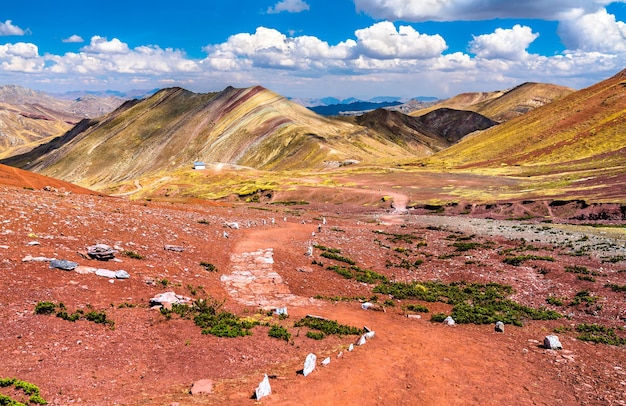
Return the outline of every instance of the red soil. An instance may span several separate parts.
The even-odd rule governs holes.
[[[271,376],[272,394],[257,403],[281,405],[363,404],[367,405],[626,404],[626,348],[577,341],[575,331],[558,334],[565,350],[552,352],[539,346],[555,327],[594,322],[617,328],[626,325],[625,294],[610,290],[605,283],[626,284],[626,261],[602,262],[622,254],[625,241],[618,235],[609,239],[614,245],[606,247],[596,229],[585,230],[591,256],[572,256],[570,247],[549,242],[554,238],[579,239],[549,224],[545,230],[517,222],[479,224],[467,216],[446,224],[446,218],[392,214],[392,210],[348,204],[284,206],[280,205],[215,205],[130,202],[125,199],[44,191],[37,185],[33,191],[8,186],[0,189],[0,284],[1,354],[0,377],[15,377],[38,385],[49,404],[142,405],[256,404],[251,397],[265,373]],[[320,299],[309,304],[288,306],[289,319],[271,319],[293,333],[291,344],[267,336],[267,327],[254,327],[252,336],[230,339],[201,334],[194,322],[173,317],[170,321],[147,305],[151,296],[170,290],[188,296],[208,296],[224,301],[224,308],[241,316],[262,315],[255,306],[245,306],[226,290],[220,276],[232,273],[231,255],[272,247],[273,267],[290,293],[305,299],[317,296],[372,297],[372,286],[346,279],[313,263],[304,253],[311,242],[338,249],[357,264],[397,280],[428,280],[508,283],[517,291],[512,299],[534,307],[544,306],[548,295],[571,297],[583,288],[601,297],[597,306],[552,307],[572,317],[553,321],[526,321],[523,327],[506,326],[504,334],[495,333],[492,325],[458,325],[450,327],[430,322],[428,313],[419,319],[406,317],[401,307],[409,302],[426,305],[432,313],[450,311],[449,304],[402,300],[382,312],[362,310],[359,301],[335,302]],[[318,341],[305,337],[306,329],[293,328],[293,323],[307,314],[321,315],[355,327],[368,326],[377,334],[363,346],[347,351],[357,337],[331,337]],[[115,324],[115,329],[82,320],[72,323],[56,317],[33,314],[38,301],[64,302],[68,309],[102,309]],[[126,271],[132,276],[126,281],[51,269],[46,262],[22,262],[26,255],[67,259],[87,266]],[[538,249],[531,254],[554,256],[556,262],[534,261],[517,267],[503,264],[501,251],[521,247],[520,234]],[[85,259],[77,253],[98,242],[142,254],[146,259],[133,259],[118,253],[119,262],[101,262]],[[492,246],[456,255],[452,236],[472,235],[472,242],[492,242]],[[583,281],[564,271],[565,265],[579,265],[598,272],[597,282]],[[408,249],[406,257],[425,261],[415,270],[384,266],[388,260],[397,263],[405,256],[393,247]],[[206,377],[214,381],[213,393],[194,397],[188,393],[193,382]],[[374,230],[392,234],[414,234],[427,243],[425,248],[394,241]],[[318,355],[318,368],[306,378],[298,373],[308,352]],[[183,253],[164,250],[166,243],[185,247]],[[198,263],[210,261],[219,271],[209,273]],[[316,248],[313,258],[327,265],[335,262],[320,257]],[[225,228],[224,223],[237,221],[240,229]],[[329,355],[331,363],[323,368],[319,362]],[[323,216],[329,223],[318,231]],[[390,298],[379,296],[378,303]]]

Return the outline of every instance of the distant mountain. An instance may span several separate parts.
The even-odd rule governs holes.
[[[564,182],[578,171],[591,171],[591,179],[606,171],[623,174],[623,169],[626,165],[626,101],[624,90],[626,83],[626,69],[613,77],[582,90],[572,92],[538,108],[470,137],[466,137],[459,143],[437,154],[427,161],[429,165],[459,168],[497,168],[501,171],[525,172],[539,174],[568,172],[558,180]],[[523,85],[516,90],[521,92],[529,86]],[[494,99],[484,105],[485,110]]]
[[[69,130],[77,123],[84,118],[95,117],[108,113],[118,107],[125,100],[115,97],[99,97],[91,96],[70,100],[60,99],[46,93],[13,85],[0,86],[0,121],[2,125],[0,129],[0,158],[6,157],[26,152],[40,144],[60,135]]]
[[[369,111],[384,107],[395,106],[402,104],[400,101],[382,102],[358,101],[347,104],[338,104],[321,106],[309,107],[309,109],[320,115],[327,116],[349,115],[353,115],[357,113],[361,113],[365,111]]]
[[[99,119],[83,121],[66,135],[40,147],[31,153],[13,157],[2,162],[100,190],[119,183],[151,177],[173,176],[190,170],[194,161],[244,166],[263,170],[320,169],[340,165],[344,162],[370,161],[383,158],[424,156],[432,154],[432,150],[417,142],[395,143],[393,137],[347,121],[325,118],[266,89],[258,86],[244,89],[227,88],[219,93],[196,94],[180,88],[165,89],[146,99],[127,102],[111,113]]]
[[[123,100],[140,99],[151,96],[160,90],[158,87],[150,90],[136,89],[125,91],[108,90],[98,91],[81,90],[79,91],[71,91],[60,93],[51,93],[50,95],[56,98],[66,100],[73,100],[86,97],[87,96],[94,96],[98,98],[105,98],[109,97],[123,99]]]
[[[552,102],[575,91],[571,88],[549,84],[527,82],[512,89],[489,92],[462,93],[451,98],[432,105],[424,109],[414,111],[409,114],[415,116],[422,115],[439,108],[449,108],[459,110],[465,110],[477,112],[498,122],[503,122],[524,114],[536,108]]]

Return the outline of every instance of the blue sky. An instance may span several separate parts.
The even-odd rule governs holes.
[[[33,0],[11,3],[0,8],[0,84],[14,84],[45,91],[150,89],[177,86],[198,92],[218,91],[230,85],[237,87],[261,85],[289,97],[324,97],[425,96],[448,97],[462,92],[506,89],[528,81],[561,84],[579,89],[605,79],[626,67],[626,0],[236,0],[190,0],[141,2],[113,0],[102,2]]]

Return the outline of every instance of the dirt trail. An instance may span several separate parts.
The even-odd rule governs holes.
[[[222,275],[220,280],[232,298],[247,306],[257,306],[265,310],[269,310],[287,305],[292,306],[301,306],[316,303],[314,299],[297,296],[291,293],[282,276],[273,269],[274,259],[274,247],[284,245],[286,236],[295,234],[304,236],[311,235],[312,225],[299,225],[292,223],[285,223],[288,232],[282,227],[265,228],[258,230],[245,232],[245,238],[238,243],[231,254],[231,273]],[[303,241],[303,245],[307,242]]]

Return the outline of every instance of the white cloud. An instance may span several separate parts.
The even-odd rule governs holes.
[[[81,36],[77,35],[71,35],[71,36],[62,40],[63,43],[80,43],[84,42],[84,40]]]
[[[128,53],[129,51],[128,45],[122,42],[118,39],[114,38],[110,41],[107,40],[107,38],[98,36],[93,36],[90,41],[90,45],[84,47],[80,50],[87,53],[99,54],[97,53],[114,54],[121,54]]]
[[[470,42],[470,52],[474,53],[477,57],[489,59],[522,60],[528,56],[526,49],[540,34],[533,33],[531,28],[517,24],[511,29],[507,29],[497,28],[494,33],[477,36]]]
[[[12,24],[12,20],[6,20],[4,23],[0,22],[0,36],[22,36],[25,34],[24,30]]]
[[[560,22],[558,32],[567,48],[571,50],[593,51],[609,53],[622,52],[626,51],[626,23],[616,20],[615,16],[603,9],[591,14],[582,14]]]
[[[297,13],[309,10],[310,6],[306,2],[302,0],[283,0],[279,2],[273,7],[269,7],[267,11],[268,14],[280,13],[281,12]]]
[[[400,26],[397,31],[393,23],[385,21],[377,23],[370,27],[363,29],[357,30],[355,34],[358,40],[359,48],[365,56],[377,59],[390,59],[394,58],[407,59],[422,59],[435,57],[441,54],[447,47],[444,39],[439,35],[432,35],[421,34],[410,26]]]
[[[44,67],[44,60],[38,55],[38,47],[31,43],[18,42],[14,44],[8,44],[0,45],[0,65],[4,71],[15,72],[30,73],[42,71]]]
[[[391,20],[399,20],[415,22],[434,21],[485,20],[499,18],[534,18],[550,20],[559,20],[574,12],[593,13],[608,4],[618,1],[602,0],[527,0],[521,1],[499,0],[354,0],[357,9],[376,18]]]

